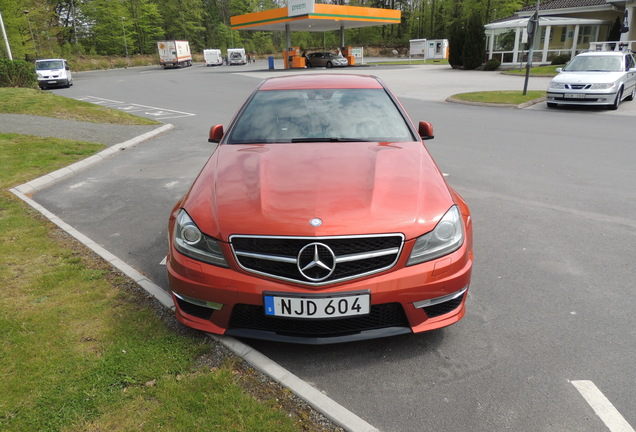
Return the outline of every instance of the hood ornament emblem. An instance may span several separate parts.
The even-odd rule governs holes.
[[[313,227],[318,227],[322,225],[323,221],[319,218],[312,218],[309,222],[309,224]]]

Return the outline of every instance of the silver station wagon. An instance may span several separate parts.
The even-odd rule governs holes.
[[[636,63],[632,54],[627,51],[594,51],[582,53],[573,58],[563,69],[557,69],[558,75],[554,77],[547,91],[547,107],[555,107],[562,105],[601,105],[615,110],[623,100],[632,101],[636,95]]]

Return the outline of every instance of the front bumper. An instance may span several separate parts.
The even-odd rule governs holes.
[[[566,91],[558,90],[560,91],[548,90],[546,94],[546,101],[549,103],[554,103],[566,105],[612,105],[615,101],[617,94],[616,92],[594,92],[589,90],[584,92]]]
[[[408,244],[397,264],[390,270],[368,277],[323,287],[309,287],[257,276],[239,269],[233,261],[230,268],[222,268],[195,261],[171,249],[167,263],[168,276],[178,319],[183,324],[206,332],[251,338],[310,344],[336,343],[427,331],[447,326],[459,321],[464,315],[473,259],[471,239],[467,238],[461,248],[450,255],[428,262],[408,267],[404,266],[412,245]],[[265,291],[308,295],[330,295],[347,292],[368,291],[371,295],[371,313],[365,316],[315,320],[272,317],[264,315],[263,295]]]
[[[43,78],[38,80],[38,84],[40,88],[57,87],[64,87],[68,86],[69,82],[68,79],[55,78],[51,79],[45,79]]]

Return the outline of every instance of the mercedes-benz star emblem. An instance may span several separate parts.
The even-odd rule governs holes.
[[[318,227],[322,225],[323,221],[319,218],[314,218],[309,221],[311,222],[309,222],[312,227]]]
[[[297,267],[301,274],[307,279],[313,282],[318,282],[326,279],[334,272],[336,265],[336,258],[334,252],[326,245],[322,243],[310,243],[302,248],[298,254],[297,259]]]

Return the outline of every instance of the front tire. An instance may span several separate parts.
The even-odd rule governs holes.
[[[616,98],[614,102],[609,108],[611,110],[617,110],[620,104],[622,97],[623,91],[622,87],[618,92]]]

